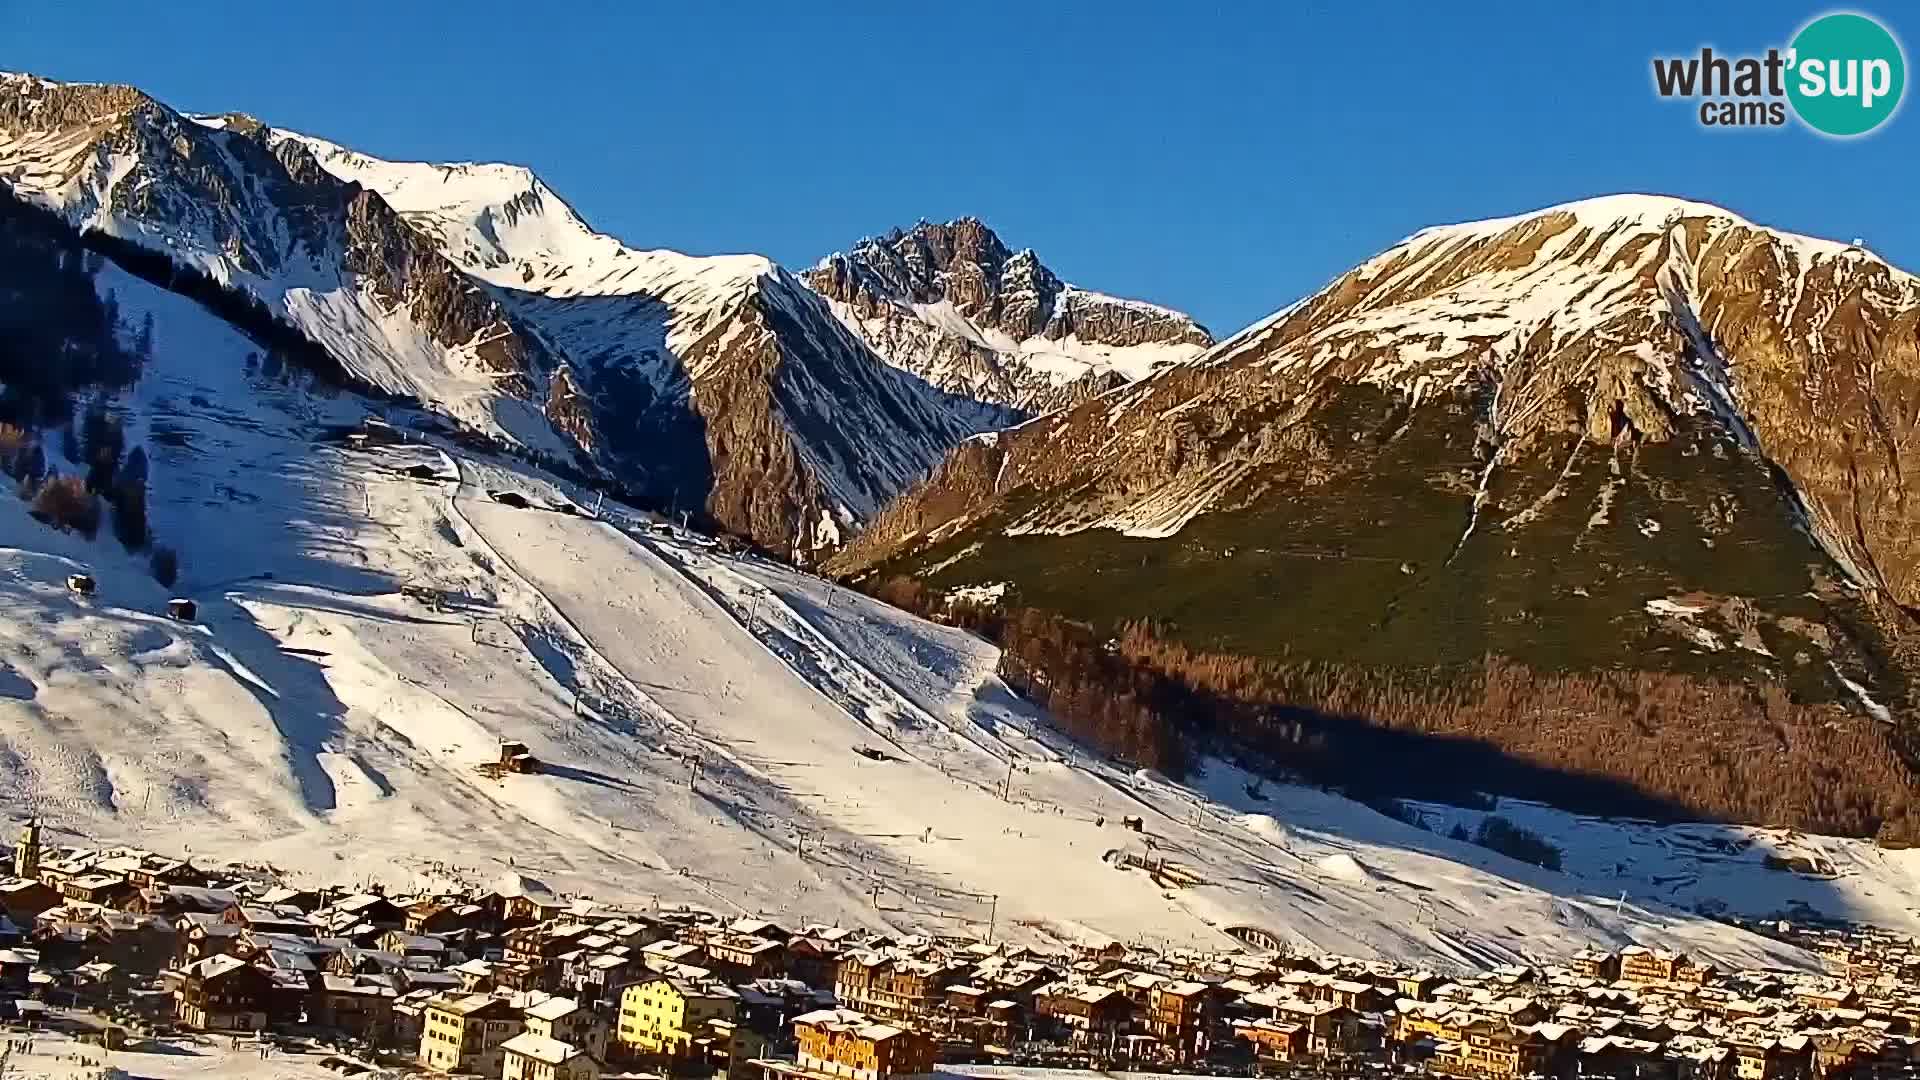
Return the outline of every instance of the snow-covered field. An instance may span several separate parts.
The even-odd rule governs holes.
[[[6,1046],[0,1052],[0,1061],[9,1080],[177,1080],[336,1080],[343,1074],[322,1064],[330,1055],[273,1050],[263,1058],[256,1043],[222,1038],[149,1040],[132,1043],[127,1049],[111,1051],[45,1030],[31,1032],[10,1030],[3,1033]],[[372,1080],[400,1074],[397,1070],[383,1069],[360,1074]]]
[[[1920,888],[1920,850],[1882,848],[1866,842],[1775,828],[1717,824],[1657,825],[1645,822],[1584,817],[1535,803],[1503,798],[1491,812],[1428,804],[1412,804],[1424,824],[1443,833],[1459,826],[1471,833],[1492,812],[1543,837],[1563,852],[1563,870],[1598,894],[1625,895],[1631,903],[1662,903],[1684,908],[1758,915],[1778,913],[1790,918],[1811,912],[1920,933],[1920,903],[1916,903],[1916,888]]]
[[[101,278],[132,325],[153,312],[156,359],[124,404],[130,440],[151,453],[154,529],[183,553],[183,583],[165,591],[106,534],[92,543],[36,523],[14,497],[0,493],[0,796],[11,815],[41,814],[58,840],[120,842],[277,866],[311,881],[372,879],[409,887],[421,872],[484,883],[512,871],[611,901],[693,902],[724,911],[1044,939],[1107,936],[1222,946],[1227,928],[1256,927],[1298,946],[1463,965],[1563,954],[1588,943],[1636,942],[1700,950],[1727,963],[1803,963],[1796,952],[1640,896],[1618,905],[1615,880],[1543,872],[1314,790],[1264,786],[1219,762],[1189,786],[1093,760],[1051,734],[1041,714],[999,683],[992,646],[764,561],[732,557],[620,507],[604,506],[522,467],[427,443],[352,451],[320,436],[365,414],[363,403],[285,388],[245,370],[249,345],[189,303],[108,269]],[[494,781],[477,771],[504,739],[524,740],[546,769]],[[1889,856],[1843,882],[1847,897],[1907,881]],[[171,591],[200,602],[195,624],[160,614]],[[68,595],[64,576],[83,568],[100,582],[91,600]],[[438,590],[438,606],[401,595],[406,584]],[[490,497],[505,489],[533,503],[520,510]]]

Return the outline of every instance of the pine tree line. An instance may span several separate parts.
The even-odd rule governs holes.
[[[1377,804],[1404,797],[1482,806],[1488,794],[1535,800],[1576,812],[1667,821],[1704,820],[1765,824],[1905,845],[1920,842],[1915,778],[1884,725],[1835,705],[1797,702],[1780,686],[1737,684],[1659,671],[1543,672],[1493,656],[1470,668],[1400,668],[1278,660],[1198,651],[1141,622],[1104,641],[1091,627],[1045,611],[954,606],[909,577],[872,584],[876,597],[916,613],[977,631],[1003,648],[1000,673],[1012,687],[1050,710],[1064,732],[1109,755],[1180,777],[1200,755],[1219,755]]]

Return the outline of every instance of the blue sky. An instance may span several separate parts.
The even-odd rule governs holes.
[[[1700,128],[1691,105],[1655,99],[1648,67],[1652,56],[1780,46],[1820,8],[1805,5],[1269,4],[907,4],[494,4],[329,3],[245,6],[169,0],[164,18],[140,5],[0,2],[7,30],[0,65],[64,79],[133,82],[183,110],[245,112],[390,158],[511,160],[532,166],[595,225],[636,245],[708,253],[758,251],[796,268],[895,224],[975,214],[1079,284],[1186,308],[1223,335],[1287,303],[1424,224],[1502,215],[1603,192],[1653,190],[1722,204],[1760,222],[1869,245],[1897,264],[1920,271],[1920,222],[1912,197],[1920,167],[1920,119],[1911,103],[1875,136],[1841,143],[1792,129],[1722,133]],[[1886,2],[1862,9],[1893,27],[1913,57],[1920,18]]]

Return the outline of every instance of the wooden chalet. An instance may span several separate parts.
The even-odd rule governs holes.
[[[1086,985],[1057,985],[1041,992],[1035,999],[1035,1016],[1048,1018],[1065,1030],[1074,1043],[1084,1047],[1107,1046],[1130,1025],[1135,1011],[1134,1003],[1114,987]]]
[[[222,955],[205,958],[182,969],[181,982],[175,993],[177,1020],[185,1026],[204,1031],[259,1031],[265,1027],[273,984],[265,972],[237,958]]]
[[[96,870],[65,878],[58,887],[61,894],[66,900],[109,907],[118,907],[137,892],[137,887],[122,875]]]
[[[709,962],[716,974],[735,981],[746,981],[784,974],[787,968],[785,947],[779,941],[761,937],[728,933],[711,937],[704,946]]]

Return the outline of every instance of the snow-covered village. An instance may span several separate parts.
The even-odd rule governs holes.
[[[6,1077],[215,1075],[295,1077],[459,1074],[519,1080],[721,1076],[736,1080],[901,1080],[934,1074],[1002,1078],[1162,1072],[1224,1076],[1423,1074],[1464,1078],[1605,1077],[1621,1080],[1798,1080],[1911,1076],[1920,1066],[1920,946],[1903,934],[1775,922],[1754,928],[1816,960],[1811,966],[1743,969],[1660,948],[1582,949],[1563,962],[1453,971],[1281,947],[1257,932],[1230,949],[1162,949],[1116,940],[1050,949],[940,932],[894,933],[718,914],[678,905],[636,907],[556,894],[534,879],[511,875],[487,889],[404,893],[284,884],[259,868],[213,867],[138,849],[49,847],[37,823],[28,823],[11,851],[12,876],[0,881],[0,1014],[8,1027],[0,1063]]]

